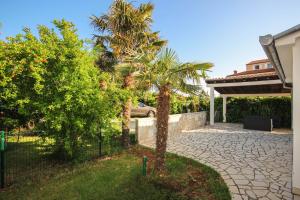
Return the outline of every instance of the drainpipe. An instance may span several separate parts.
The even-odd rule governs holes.
[[[267,56],[274,67],[279,77],[283,84],[283,88],[288,89],[292,89],[292,87],[287,85],[286,81],[284,80],[286,79],[285,76],[280,60],[275,45],[274,37],[270,34],[267,35],[259,37],[259,41]]]

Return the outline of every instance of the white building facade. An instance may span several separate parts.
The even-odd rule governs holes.
[[[268,35],[260,37],[260,42],[264,50],[270,61],[277,71],[282,83],[285,88],[292,88],[292,113],[293,143],[293,161],[292,184],[292,191],[294,195],[294,200],[300,200],[300,24],[294,27],[276,35]]]

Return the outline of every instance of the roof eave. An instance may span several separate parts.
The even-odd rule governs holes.
[[[285,75],[279,58],[277,50],[275,46],[274,37],[270,34],[267,35],[259,37],[259,41],[266,54],[269,59],[271,63],[274,67],[280,79],[284,84],[285,86],[286,82],[285,79]]]
[[[276,40],[291,34],[300,30],[300,24],[299,24],[295,26],[291,28],[290,28],[287,30],[277,34],[273,36],[274,40]]]

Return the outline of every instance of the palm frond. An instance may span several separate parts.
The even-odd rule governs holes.
[[[139,11],[141,19],[144,20],[150,20],[152,23],[152,13],[154,9],[154,5],[151,3],[147,3],[145,4],[141,4],[140,8],[139,6]]]
[[[106,35],[98,35],[94,34],[93,37],[93,38],[95,41],[95,45],[106,46],[103,44],[108,43],[111,41],[111,37]]]
[[[140,67],[138,63],[122,62],[123,63],[119,63],[115,65],[114,64],[114,69],[115,71],[120,73],[124,75],[131,74],[135,76],[139,73],[139,67]]]
[[[139,80],[144,81],[151,82],[152,85],[159,87],[163,85],[168,84],[171,86],[172,90],[176,90],[191,94],[196,94],[203,90],[199,84],[201,79],[206,77],[206,72],[214,65],[208,62],[202,63],[180,63],[175,51],[168,48],[164,48],[158,53],[154,59],[145,55],[137,58],[136,62],[143,63],[143,67],[145,70],[139,74]],[[190,81],[196,84],[189,84]]]
[[[178,80],[177,84],[174,84],[175,87],[173,88],[175,89],[185,93],[190,94],[196,95],[200,93],[202,91],[202,87],[199,85],[189,84],[187,83],[183,80]]]
[[[91,21],[91,25],[100,32],[103,32],[107,30],[108,29],[108,25],[109,17],[108,15],[103,15],[100,17],[98,17],[94,15],[93,15],[90,17]]]
[[[179,61],[178,57],[176,53],[176,52],[171,49],[167,48],[164,48],[158,55],[157,59],[157,63],[160,67],[161,65],[161,69],[165,69],[168,70],[178,65]]]
[[[167,40],[157,40],[153,42],[152,45],[156,47],[162,47],[166,45],[167,44]]]
[[[169,76],[173,79],[191,80],[197,83],[199,83],[201,79],[202,78],[206,78],[207,74],[206,76],[207,69],[211,68],[213,66],[212,63],[186,63],[184,64],[179,65],[176,67],[171,69],[170,72]]]

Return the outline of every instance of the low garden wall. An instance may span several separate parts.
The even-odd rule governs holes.
[[[169,115],[169,127],[168,136],[171,137],[175,136],[175,135],[180,133],[184,130],[189,130],[198,129],[206,125],[206,117],[207,113],[204,111],[202,112],[188,113]],[[134,119],[131,124],[131,127],[135,126],[135,131],[137,135],[138,142],[141,143],[146,143],[149,141],[155,141],[156,135],[156,118],[141,118],[137,119]]]

